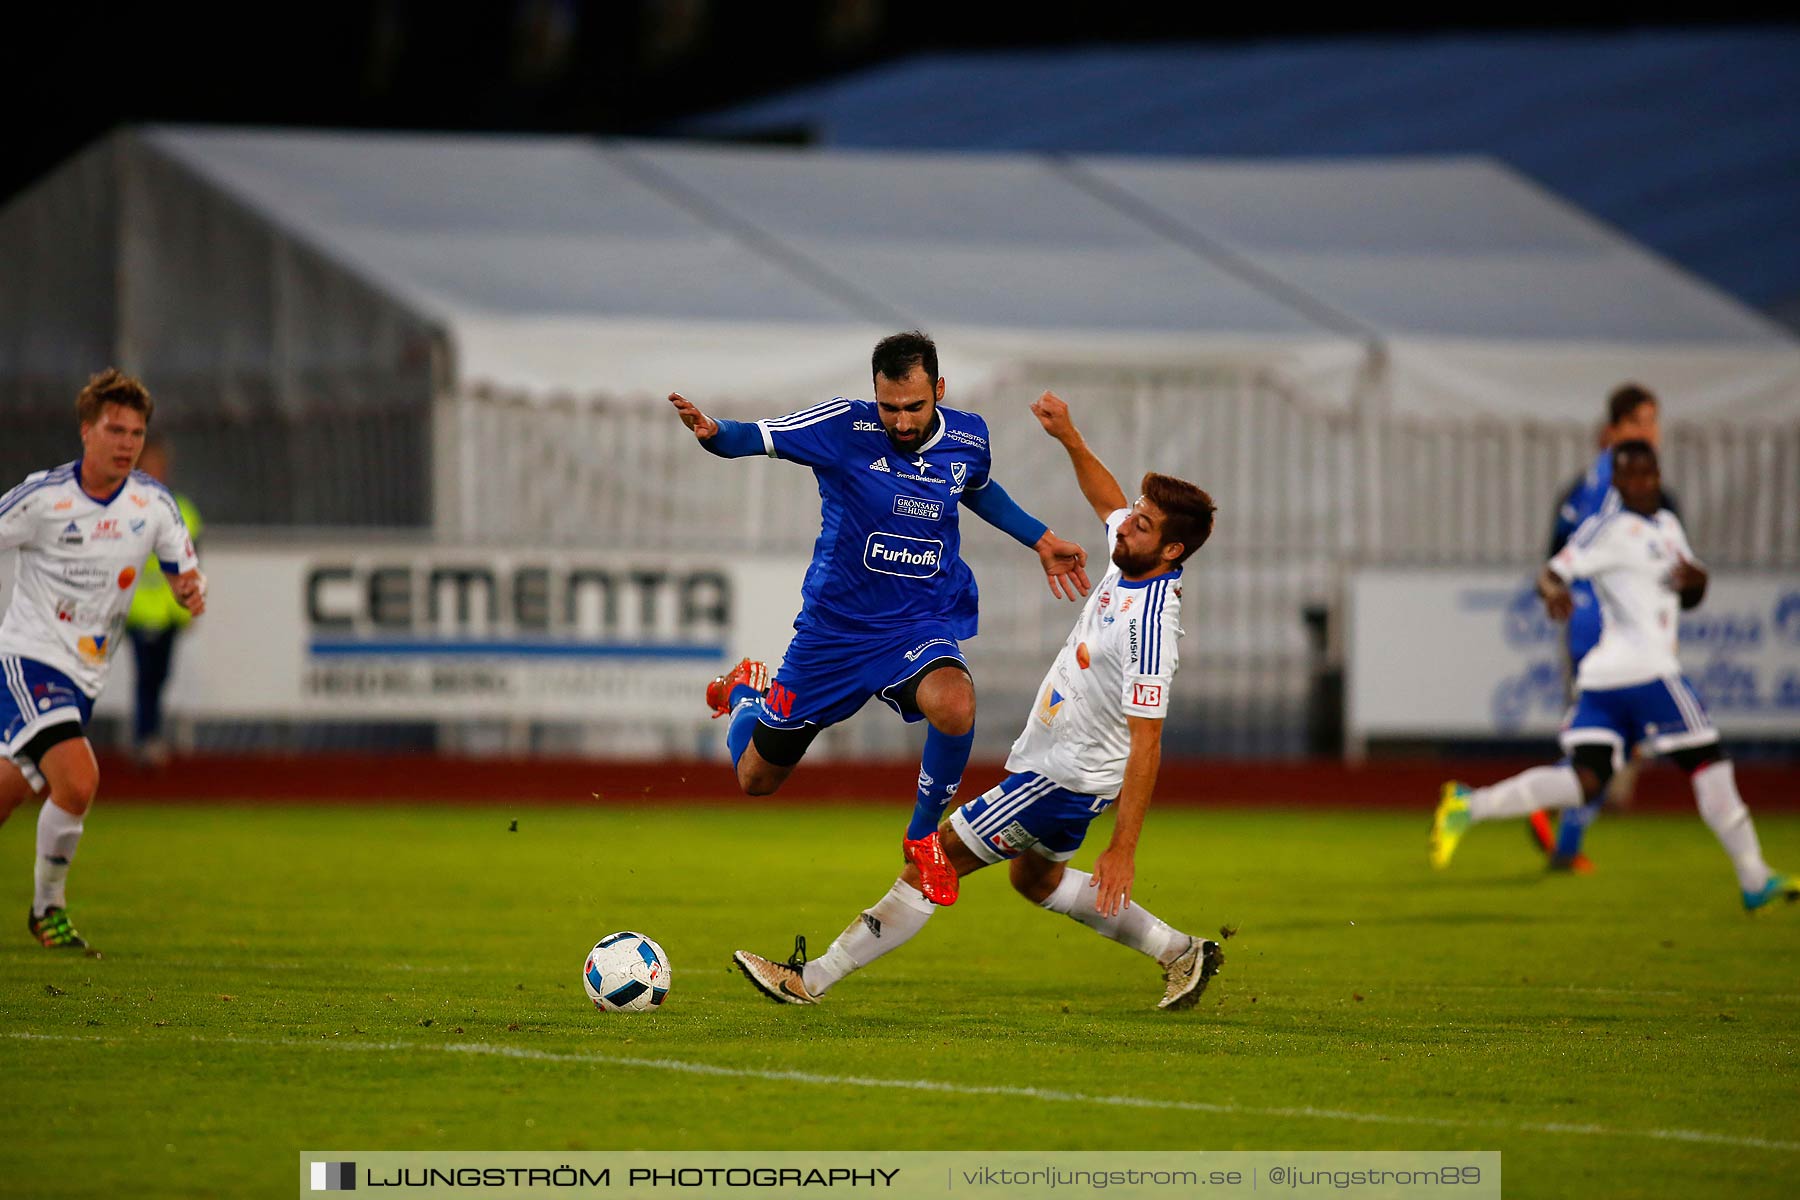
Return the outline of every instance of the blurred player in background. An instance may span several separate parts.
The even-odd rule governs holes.
[[[1660,450],[1659,402],[1653,393],[1640,385],[1627,382],[1611,394],[1594,465],[1568,487],[1558,502],[1547,558],[1555,558],[1580,525],[1594,515],[1617,511],[1620,496],[1613,487],[1612,447],[1629,440],[1641,440]],[[1553,869],[1589,871],[1593,866],[1581,849],[1585,832],[1607,801],[1623,808],[1631,802],[1642,758],[1633,755],[1614,776],[1601,800],[1562,811],[1560,824],[1554,828],[1546,812],[1533,813],[1528,826]],[[1570,586],[1573,607],[1565,628],[1569,697],[1573,702],[1576,674],[1583,658],[1600,641],[1601,611],[1592,583],[1577,579]],[[1661,498],[1662,506],[1679,518],[1679,509],[1665,489]]]
[[[711,419],[678,393],[668,399],[708,452],[728,458],[762,454],[812,467],[821,493],[822,526],[802,588],[802,605],[792,640],[772,681],[764,664],[747,658],[711,685],[706,697],[716,716],[731,715],[726,742],[745,794],[769,795],[780,787],[820,731],[853,715],[876,696],[909,721],[929,721],[912,820],[903,839],[903,855],[921,870],[926,894],[933,904],[953,904],[958,886],[936,830],[944,808],[957,790],[974,741],[975,691],[959,643],[977,632],[977,587],[959,552],[958,503],[1038,553],[1053,594],[1073,599],[1088,592],[1084,551],[1020,509],[991,477],[987,423],[978,415],[941,406],[946,389],[932,340],[915,331],[885,337],[871,354],[875,402],[837,398],[784,417],[748,422]]]
[[[0,632],[0,822],[35,792],[48,792],[39,814],[29,931],[45,948],[86,948],[66,912],[65,881],[98,787],[98,767],[84,728],[103,687],[147,553],[172,580],[173,594],[191,615],[205,611],[205,584],[178,505],[166,487],[136,470],[154,404],[142,383],[111,368],[93,377],[76,400],[82,455],[71,463],[33,474],[0,498],[0,549],[20,549],[15,587]]]
[[[1676,655],[1678,610],[1696,607],[1704,597],[1709,575],[1694,557],[1679,518],[1661,506],[1661,482],[1655,448],[1646,440],[1628,440],[1612,447],[1612,479],[1620,504],[1588,519],[1539,575],[1539,591],[1552,618],[1567,618],[1573,606],[1570,583],[1590,579],[1601,597],[1602,629],[1598,643],[1581,660],[1577,703],[1560,737],[1572,763],[1534,768],[1492,786],[1472,790],[1458,782],[1445,783],[1430,835],[1430,860],[1436,868],[1447,866],[1462,836],[1473,822],[1523,816],[1537,809],[1565,809],[1599,802],[1612,775],[1642,741],[1688,773],[1701,816],[1729,855],[1738,879],[1744,909],[1754,912],[1778,897],[1800,899],[1800,878],[1773,872],[1764,861],[1750,814],[1738,792],[1733,765],[1721,749],[1719,735],[1681,669]]]
[[[1165,989],[1158,1008],[1191,1008],[1224,960],[1219,945],[1176,930],[1131,901],[1136,848],[1159,771],[1162,729],[1177,661],[1182,566],[1210,535],[1215,508],[1208,494],[1190,483],[1149,473],[1135,504],[1087,446],[1061,400],[1047,391],[1032,408],[1042,427],[1067,449],[1082,493],[1105,525],[1112,560],[1041,686],[1037,703],[1005,765],[1012,774],[989,792],[959,807],[938,827],[941,841],[959,875],[1007,861],[1012,885],[1025,898],[1153,958],[1164,970]],[[909,866],[882,899],[856,918],[817,961],[806,962],[804,937],[785,965],[741,950],[733,956],[740,969],[763,994],[783,1003],[812,1004],[841,979],[916,936],[933,913],[916,866]],[[1113,835],[1090,875],[1066,866],[1083,841],[1088,824],[1117,799],[1118,812]]]
[[[133,740],[134,752],[141,765],[158,769],[167,763],[168,747],[163,735],[163,695],[171,672],[176,641],[192,620],[192,615],[172,590],[153,553],[143,564],[127,618],[127,632],[133,650],[135,677]],[[170,479],[171,453],[166,438],[148,433],[139,463],[139,471],[167,487]],[[172,493],[191,540],[198,547],[203,526],[197,508],[181,493]]]

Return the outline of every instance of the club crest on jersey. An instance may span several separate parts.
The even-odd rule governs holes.
[[[147,519],[134,519],[129,522],[130,532],[135,535],[142,533],[145,528],[147,523]]]
[[[957,461],[951,464],[951,474],[953,482],[959,490],[965,485],[968,467],[968,463]]]
[[[892,474],[893,472],[885,457],[874,460],[869,465],[869,470]]]

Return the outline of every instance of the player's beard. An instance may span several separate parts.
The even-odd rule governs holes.
[[[1144,575],[1153,572],[1160,563],[1160,547],[1134,556],[1121,544],[1116,541],[1111,561],[1121,570],[1122,574],[1130,576]]]
[[[936,431],[941,415],[934,409],[932,420],[921,430],[917,431],[911,439],[903,441],[897,437],[892,430],[885,430],[893,450],[910,454],[918,450]]]

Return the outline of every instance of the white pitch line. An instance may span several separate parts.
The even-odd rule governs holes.
[[[1227,1116],[1294,1117],[1334,1121],[1446,1128],[1476,1128],[1513,1132],[1638,1138],[1800,1153],[1800,1143],[1685,1129],[1630,1129],[1588,1124],[1506,1122],[1480,1118],[1446,1118],[1375,1113],[1310,1107],[1262,1107],[1000,1085],[970,1085],[937,1081],[738,1068],[690,1061],[599,1054],[563,1053],[481,1043],[455,1043],[437,1046],[408,1042],[354,1042],[341,1040],[216,1038],[189,1036],[185,1041],[203,1044],[300,1047],[362,1052],[446,1052],[513,1058],[521,1060],[668,1071],[685,1074],[840,1087],[922,1091],[970,1096],[1015,1098],[1051,1102],[1208,1113]],[[17,1040],[71,1042],[119,1042],[115,1037],[8,1032],[4,1036]]]

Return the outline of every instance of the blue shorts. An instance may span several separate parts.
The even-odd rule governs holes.
[[[801,625],[788,647],[757,713],[759,722],[774,729],[787,730],[834,725],[851,717],[873,696],[881,699],[910,722],[923,719],[920,713],[903,709],[895,694],[901,685],[932,664],[948,659],[967,667],[962,652],[948,622],[915,623],[890,632],[843,634],[812,624]]]
[[[1615,766],[1622,766],[1626,754],[1640,741],[1647,741],[1658,754],[1712,744],[1720,737],[1686,676],[1673,676],[1623,688],[1582,691],[1564,725],[1560,740],[1565,752],[1582,745],[1603,744],[1613,746]]]
[[[1065,862],[1072,858],[1084,839],[1090,822],[1112,804],[1112,800],[1073,792],[1036,773],[1015,773],[983,795],[958,807],[949,817],[954,831],[975,854],[991,865],[1014,858],[1026,848],[1051,861]]]
[[[23,754],[25,746],[42,731],[60,724],[72,722],[84,728],[92,716],[93,701],[66,675],[36,660],[14,656],[0,656],[0,741],[0,757],[14,762],[34,790],[43,790],[44,780],[35,761]]]

